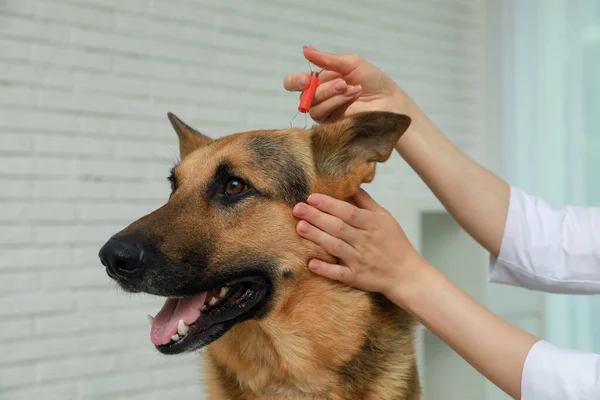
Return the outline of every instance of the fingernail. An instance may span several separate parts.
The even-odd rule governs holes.
[[[320,203],[318,199],[314,195],[310,195],[307,199],[307,202],[312,205],[316,207],[318,207]]]
[[[313,271],[317,271],[320,267],[320,262],[316,260],[311,260],[308,265],[309,269]]]
[[[298,226],[298,229],[299,233],[303,234],[307,234],[308,232],[308,226],[306,222],[300,221],[297,226]]]
[[[308,85],[308,78],[306,76],[302,76],[298,78],[298,84],[300,87],[304,87]]]
[[[344,80],[340,79],[341,80],[337,80],[333,85],[333,88],[335,92],[339,93],[343,93],[347,89],[348,85],[347,84]]]
[[[344,94],[347,96],[352,96],[358,93],[362,90],[362,86],[360,85],[349,85],[347,88],[346,92]]]
[[[317,49],[312,46],[308,45],[304,45],[303,48],[307,48],[315,50]]]
[[[296,205],[293,210],[294,215],[298,216],[302,216],[306,215],[307,209],[307,208],[304,204],[300,203]]]

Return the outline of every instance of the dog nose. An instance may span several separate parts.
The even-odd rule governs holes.
[[[118,238],[113,237],[100,249],[99,256],[101,263],[106,267],[108,275],[114,278],[119,278],[126,279],[130,277],[141,268],[143,262],[144,252],[143,248],[139,245],[133,244]]]

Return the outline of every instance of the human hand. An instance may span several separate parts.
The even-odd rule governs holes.
[[[330,254],[341,260],[340,264],[331,264],[315,259],[310,260],[308,267],[315,273],[365,291],[380,292],[389,298],[397,293],[400,283],[409,281],[420,268],[424,261],[408,240],[403,230],[393,216],[373,200],[365,190],[359,189],[353,198],[358,207],[322,194],[313,194],[307,199],[307,203],[298,203],[293,210],[293,214],[300,219],[297,225],[298,234],[320,246]]]
[[[389,111],[412,116],[417,109],[416,105],[392,79],[379,69],[358,55],[354,54],[338,54],[322,52],[308,46],[304,46],[303,52],[306,59],[316,65],[325,69],[319,75],[319,84],[310,111],[311,118],[318,122],[337,119],[350,114],[366,111]],[[286,75],[284,81],[284,88],[289,91],[301,91],[305,89],[309,82],[310,71]]]

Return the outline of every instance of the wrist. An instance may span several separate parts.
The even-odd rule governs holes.
[[[391,285],[383,293],[386,297],[399,306],[406,309],[410,308],[413,303],[418,300],[420,294],[427,291],[428,282],[432,273],[438,271],[419,255],[414,260],[405,262],[403,266],[399,266],[397,270],[402,270],[395,279],[390,279]]]

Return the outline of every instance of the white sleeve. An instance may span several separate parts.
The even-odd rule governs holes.
[[[600,355],[581,352],[576,350],[556,347],[542,340],[536,343],[529,352],[525,362],[522,378],[522,391],[521,400],[585,400],[600,399]]]
[[[523,287],[530,289],[556,293],[588,294],[600,293],[600,208],[591,208],[568,206],[556,209],[540,198],[529,195],[519,188],[511,187],[508,215],[498,258],[490,256],[489,278],[491,282]]]

